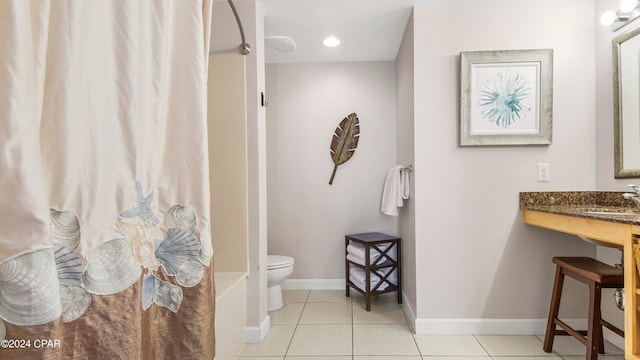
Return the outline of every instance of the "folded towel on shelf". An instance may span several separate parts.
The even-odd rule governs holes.
[[[398,207],[403,207],[403,200],[409,198],[410,192],[410,176],[408,171],[404,170],[404,166],[398,165],[390,168],[387,172],[383,189],[381,205],[381,212],[387,215],[394,216],[399,216]]]
[[[352,266],[349,271],[349,278],[351,282],[357,285],[361,285],[364,287],[361,287],[363,290],[366,283],[366,273],[364,269]],[[387,277],[384,283],[377,290],[382,290],[386,288],[389,283],[396,285],[398,284],[397,273],[396,269],[388,268],[374,270]],[[382,281],[381,277],[372,272],[370,275],[370,280],[371,288],[373,288]]]
[[[364,258],[365,256],[365,248],[364,246],[354,242],[350,241],[346,248],[347,252],[347,253],[352,254],[352,255],[357,257]]]
[[[361,265],[365,265],[365,250],[364,246],[354,242],[350,242],[347,246],[347,259],[351,261]],[[370,263],[375,263],[381,255],[379,251],[374,248],[371,248],[370,253]],[[397,246],[394,246],[384,255],[396,261],[397,261]],[[393,244],[384,244],[380,245],[377,245],[380,249],[384,251],[388,249]],[[388,259],[384,259],[385,261]]]
[[[365,261],[364,257],[359,257],[351,253],[347,253],[346,259],[350,261],[364,266],[365,265]]]
[[[362,281],[360,281],[354,277],[350,276],[349,281],[358,288],[363,291],[366,291],[366,282]],[[373,280],[371,281],[370,290],[376,289],[374,290],[378,291],[382,291],[388,288],[388,283],[384,282],[378,286],[380,287],[375,288],[378,283],[379,281],[374,283]]]

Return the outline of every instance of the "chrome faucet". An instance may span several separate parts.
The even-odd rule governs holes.
[[[630,184],[631,185],[627,185],[632,188],[634,192],[635,193],[624,193],[623,196],[625,199],[634,201],[634,202],[640,209],[640,185]]]

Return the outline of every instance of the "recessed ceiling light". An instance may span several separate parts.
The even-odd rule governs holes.
[[[328,36],[330,37],[325,38],[323,42],[324,45],[328,47],[335,47],[339,45],[340,45],[340,40],[333,36]]]
[[[638,5],[638,1],[636,0],[623,0],[622,2],[621,0],[620,6],[619,8],[621,12],[625,13],[633,11],[637,6]]]

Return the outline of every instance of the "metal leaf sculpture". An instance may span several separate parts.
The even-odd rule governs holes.
[[[337,167],[350,159],[353,155],[357,147],[360,133],[359,120],[356,113],[352,113],[343,119],[335,130],[330,146],[332,159],[335,165],[329,182],[330,186],[332,184],[336,173]]]

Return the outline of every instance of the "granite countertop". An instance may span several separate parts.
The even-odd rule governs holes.
[[[632,200],[623,199],[623,192],[589,191],[569,191],[567,192],[521,192],[519,200],[520,209],[537,211],[592,219],[605,221],[640,225],[640,211]]]

